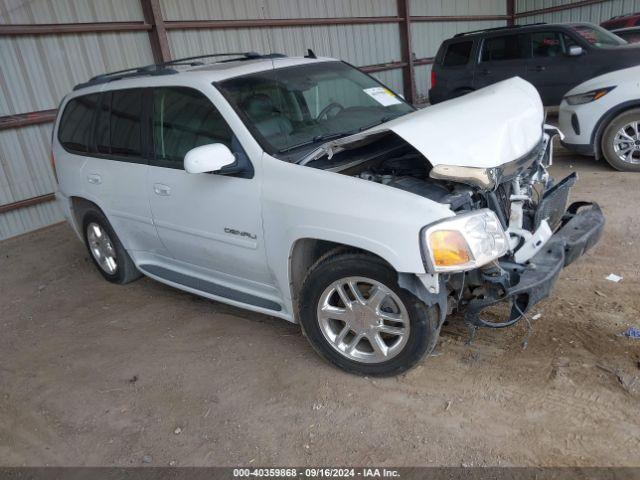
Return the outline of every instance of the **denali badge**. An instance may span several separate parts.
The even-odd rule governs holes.
[[[253,240],[254,240],[258,239],[256,235],[248,232],[245,232],[230,228],[226,227],[224,229],[225,233],[231,234],[243,237],[247,237]]]

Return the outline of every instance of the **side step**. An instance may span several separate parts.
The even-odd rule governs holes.
[[[205,280],[187,275],[152,264],[143,264],[138,266],[143,271],[171,282],[178,284],[213,295],[229,299],[238,302],[275,311],[282,311],[281,305],[273,301],[269,300],[224,286]]]

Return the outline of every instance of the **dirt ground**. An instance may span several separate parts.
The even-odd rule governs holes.
[[[575,170],[581,175],[572,199],[594,199],[602,204],[608,221],[603,239],[595,249],[564,272],[552,297],[538,305],[527,349],[521,347],[528,330],[523,322],[508,330],[481,330],[472,346],[465,345],[466,332],[458,320],[446,326],[435,353],[407,374],[391,379],[358,378],[335,369],[317,358],[294,324],[199,298],[145,278],[127,286],[110,285],[95,271],[82,244],[64,224],[0,243],[0,465],[199,465],[367,465],[402,466],[449,465],[640,466],[640,341],[617,336],[630,325],[640,326],[640,176],[618,173],[587,158],[558,157],[554,169],[556,176]],[[604,279],[611,272],[625,277],[617,284]]]

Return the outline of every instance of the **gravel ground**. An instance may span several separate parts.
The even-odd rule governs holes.
[[[639,176],[616,172],[587,158],[559,157],[553,170],[558,177],[576,169],[581,175],[572,199],[597,199],[609,220],[601,244],[564,272],[552,297],[537,306],[527,349],[521,348],[528,331],[524,324],[500,331],[481,330],[472,346],[465,345],[466,331],[455,318],[446,327],[435,353],[405,375],[389,379],[360,378],[343,373],[319,360],[294,324],[206,300],[145,278],[124,287],[105,283],[91,264],[83,246],[64,223],[0,244],[0,465],[208,465],[451,465],[640,466],[640,341],[617,336],[630,325],[640,326],[640,269]],[[610,272],[625,277],[619,284],[604,280]]]

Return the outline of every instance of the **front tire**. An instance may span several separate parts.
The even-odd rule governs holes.
[[[108,221],[102,212],[92,209],[85,213],[83,220],[83,237],[91,259],[98,270],[106,280],[118,284],[126,284],[143,276],[136,267]]]
[[[640,109],[633,109],[622,113],[616,117],[608,124],[603,133],[601,143],[603,155],[608,163],[614,168],[620,171],[633,172],[640,172]]]
[[[348,372],[362,375],[381,376],[397,375],[412,367],[435,347],[439,333],[439,319],[437,307],[429,307],[409,292],[398,285],[396,272],[382,260],[371,255],[358,253],[337,253],[325,257],[313,266],[303,283],[300,298],[299,312],[302,329],[315,351],[331,363]]]

